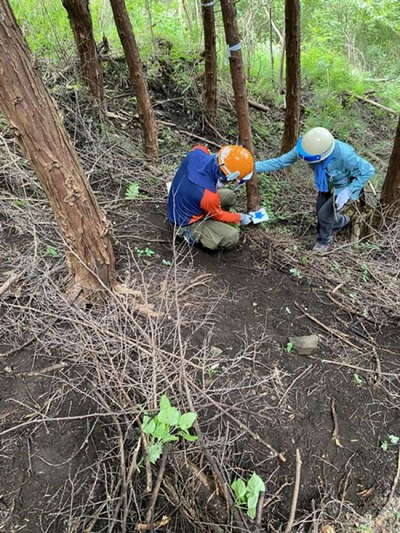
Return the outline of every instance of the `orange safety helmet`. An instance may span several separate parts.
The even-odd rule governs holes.
[[[226,146],[222,146],[217,153],[217,161],[226,181],[230,182],[236,180],[242,183],[251,179],[254,169],[254,159],[252,153],[245,147],[237,145],[230,145]]]

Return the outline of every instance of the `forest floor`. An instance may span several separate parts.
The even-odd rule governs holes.
[[[0,363],[0,531],[35,533],[125,532],[142,529],[161,461],[150,468],[145,459],[147,445],[138,428],[143,412],[156,412],[161,393],[184,412],[194,407],[203,437],[197,442],[171,445],[153,520],[165,522],[156,530],[176,532],[215,531],[256,531],[256,525],[244,514],[227,518],[220,480],[231,482],[237,475],[246,479],[255,471],[267,484],[262,520],[265,531],[283,531],[288,521],[295,477],[297,448],[302,462],[299,498],[293,531],[393,533],[400,530],[400,502],[397,484],[400,472],[400,425],[399,408],[400,226],[372,236],[353,248],[345,235],[339,236],[334,251],[320,258],[309,251],[315,232],[310,179],[303,166],[273,183],[269,179],[262,183],[265,203],[274,204],[275,218],[271,224],[243,230],[239,248],[227,253],[211,253],[176,242],[165,222],[166,185],[183,155],[200,135],[219,145],[221,136],[234,143],[234,120],[225,113],[218,131],[205,130],[196,113],[199,104],[194,95],[183,101],[167,87],[155,87],[163,153],[158,166],[142,162],[137,122],[130,119],[129,91],[120,81],[110,93],[110,119],[100,130],[79,90],[57,95],[65,112],[65,121],[99,201],[111,221],[121,290],[101,304],[82,306],[68,300],[65,294],[68,278],[62,242],[41,187],[13,142],[11,131],[2,125],[3,148],[0,181],[0,284],[13,281],[1,290]],[[276,147],[261,144],[265,130],[256,126],[267,120],[270,134],[282,111],[271,107],[271,116],[252,111],[260,153],[271,155]],[[319,347],[311,356],[300,356],[288,346],[288,336],[318,334]],[[372,138],[377,128],[388,131],[390,126],[360,108],[368,121],[364,135]],[[133,181],[140,183],[136,199],[125,199],[126,187]],[[385,159],[391,143],[389,139],[376,158]]]

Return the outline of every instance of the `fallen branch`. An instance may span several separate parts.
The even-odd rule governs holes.
[[[305,309],[296,303],[296,307],[302,311],[305,316],[328,332],[347,344],[351,347],[359,351],[362,351],[360,347],[357,346],[347,339],[347,335],[340,332],[326,325],[316,318],[305,311]]]
[[[351,94],[349,95],[361,101],[367,103],[392,114],[399,115],[398,111],[383,105],[375,101],[365,97],[360,96],[360,95]]]
[[[336,361],[326,360],[321,360],[322,363],[326,363],[349,368],[363,372],[375,374],[378,373],[374,370],[364,368],[349,364]],[[400,373],[379,372],[381,376],[395,377],[399,379]]]
[[[274,448],[264,439],[259,435],[251,430],[249,427],[244,424],[233,415],[232,415],[210,396],[208,395],[202,390],[192,381],[192,385],[198,390],[198,392],[204,396],[216,407],[226,416],[229,418],[235,423],[243,430],[247,433],[255,440],[261,443],[268,449],[282,462],[286,462],[286,459],[283,453],[278,451]]]
[[[62,363],[55,364],[37,371],[25,372],[19,372],[13,375],[20,377],[20,376],[29,377],[37,376],[41,375],[60,369],[62,369],[68,366],[68,363],[64,362],[60,362]]]
[[[332,435],[332,440],[334,440],[337,447],[343,448],[342,444],[340,443],[339,434],[339,428],[337,415],[335,405],[335,400],[332,396],[331,401],[331,408],[332,416],[334,424],[334,429]]]
[[[249,106],[264,112],[269,112],[271,111],[270,108],[264,105],[259,103],[252,100],[248,100],[248,102]]]
[[[262,531],[262,515],[264,506],[265,496],[265,491],[261,491],[259,495],[259,498],[257,506],[256,520],[255,533],[261,533]]]
[[[12,272],[8,279],[0,286],[0,296],[2,296],[9,288],[12,284],[13,283],[19,278],[21,274],[15,273],[17,272]]]
[[[171,517],[167,516],[163,516],[162,519],[156,522],[148,523],[140,523],[136,524],[135,529],[135,530],[140,531],[152,531],[153,529],[157,529],[168,525],[171,519]]]
[[[295,483],[293,493],[291,508],[288,522],[286,527],[283,533],[289,533],[292,529],[296,512],[299,493],[301,474],[301,469],[302,463],[299,449],[296,449],[296,472]]]
[[[152,517],[159,492],[164,474],[169,451],[168,445],[166,445],[163,452],[162,456],[159,470],[156,481],[150,500],[148,510],[147,509],[145,520],[148,525],[152,522]]]

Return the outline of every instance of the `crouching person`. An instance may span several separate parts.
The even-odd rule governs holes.
[[[280,170],[291,165],[300,159],[308,163],[313,172],[315,186],[318,192],[316,201],[317,227],[317,237],[312,251],[318,253],[323,253],[329,250],[334,232],[341,230],[349,224],[350,218],[340,212],[349,200],[357,200],[365,185],[374,174],[375,170],[371,164],[359,156],[350,145],[335,139],[327,129],[321,127],[317,127],[310,130],[298,140],[296,146],[289,152],[279,157],[256,162],[255,167],[257,172],[268,172]]]
[[[224,146],[216,154],[212,154],[205,146],[197,145],[189,152],[182,162],[171,184],[168,199],[168,220],[176,229],[176,234],[191,245],[198,243],[209,250],[226,249],[233,248],[239,242],[239,230],[234,225],[248,225],[251,221],[250,216],[244,213],[233,213],[228,210],[235,204],[235,192],[223,187],[229,184],[240,186],[251,178],[253,174],[254,162],[251,152],[241,146],[236,145]]]

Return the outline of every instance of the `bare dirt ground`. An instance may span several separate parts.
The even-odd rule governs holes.
[[[296,449],[300,452],[302,464],[299,497],[292,531],[331,533],[322,527],[332,525],[334,531],[392,533],[400,530],[398,494],[400,420],[399,415],[399,281],[398,230],[354,251],[342,237],[334,254],[316,258],[308,252],[313,233],[311,200],[294,206],[288,233],[278,224],[243,231],[240,246],[234,252],[214,254],[173,242],[171,231],[165,224],[165,186],[179,157],[193,140],[166,127],[161,136],[171,145],[158,167],[143,164],[122,124],[101,134],[92,130],[84,117],[66,109],[66,120],[98,198],[112,221],[119,280],[126,290],[110,297],[101,305],[83,306],[69,302],[63,291],[68,279],[62,244],[41,189],[12,142],[9,131],[2,132],[8,159],[0,177],[0,285],[15,275],[15,279],[1,295],[0,352],[0,531],[35,533],[124,532],[142,530],[161,463],[147,465],[146,446],[139,425],[144,412],[155,413],[162,393],[183,411],[195,407],[202,437],[195,443],[178,443],[170,448],[159,495],[152,516],[153,522],[164,521],[160,531],[256,531],[256,525],[242,513],[228,512],[222,496],[225,484],[240,476],[247,479],[254,470],[267,484],[261,523],[264,531],[285,531],[294,487]],[[289,335],[318,334],[320,343],[313,356],[301,356],[287,348]],[[138,179],[141,195],[135,200],[124,199],[126,185]]]

